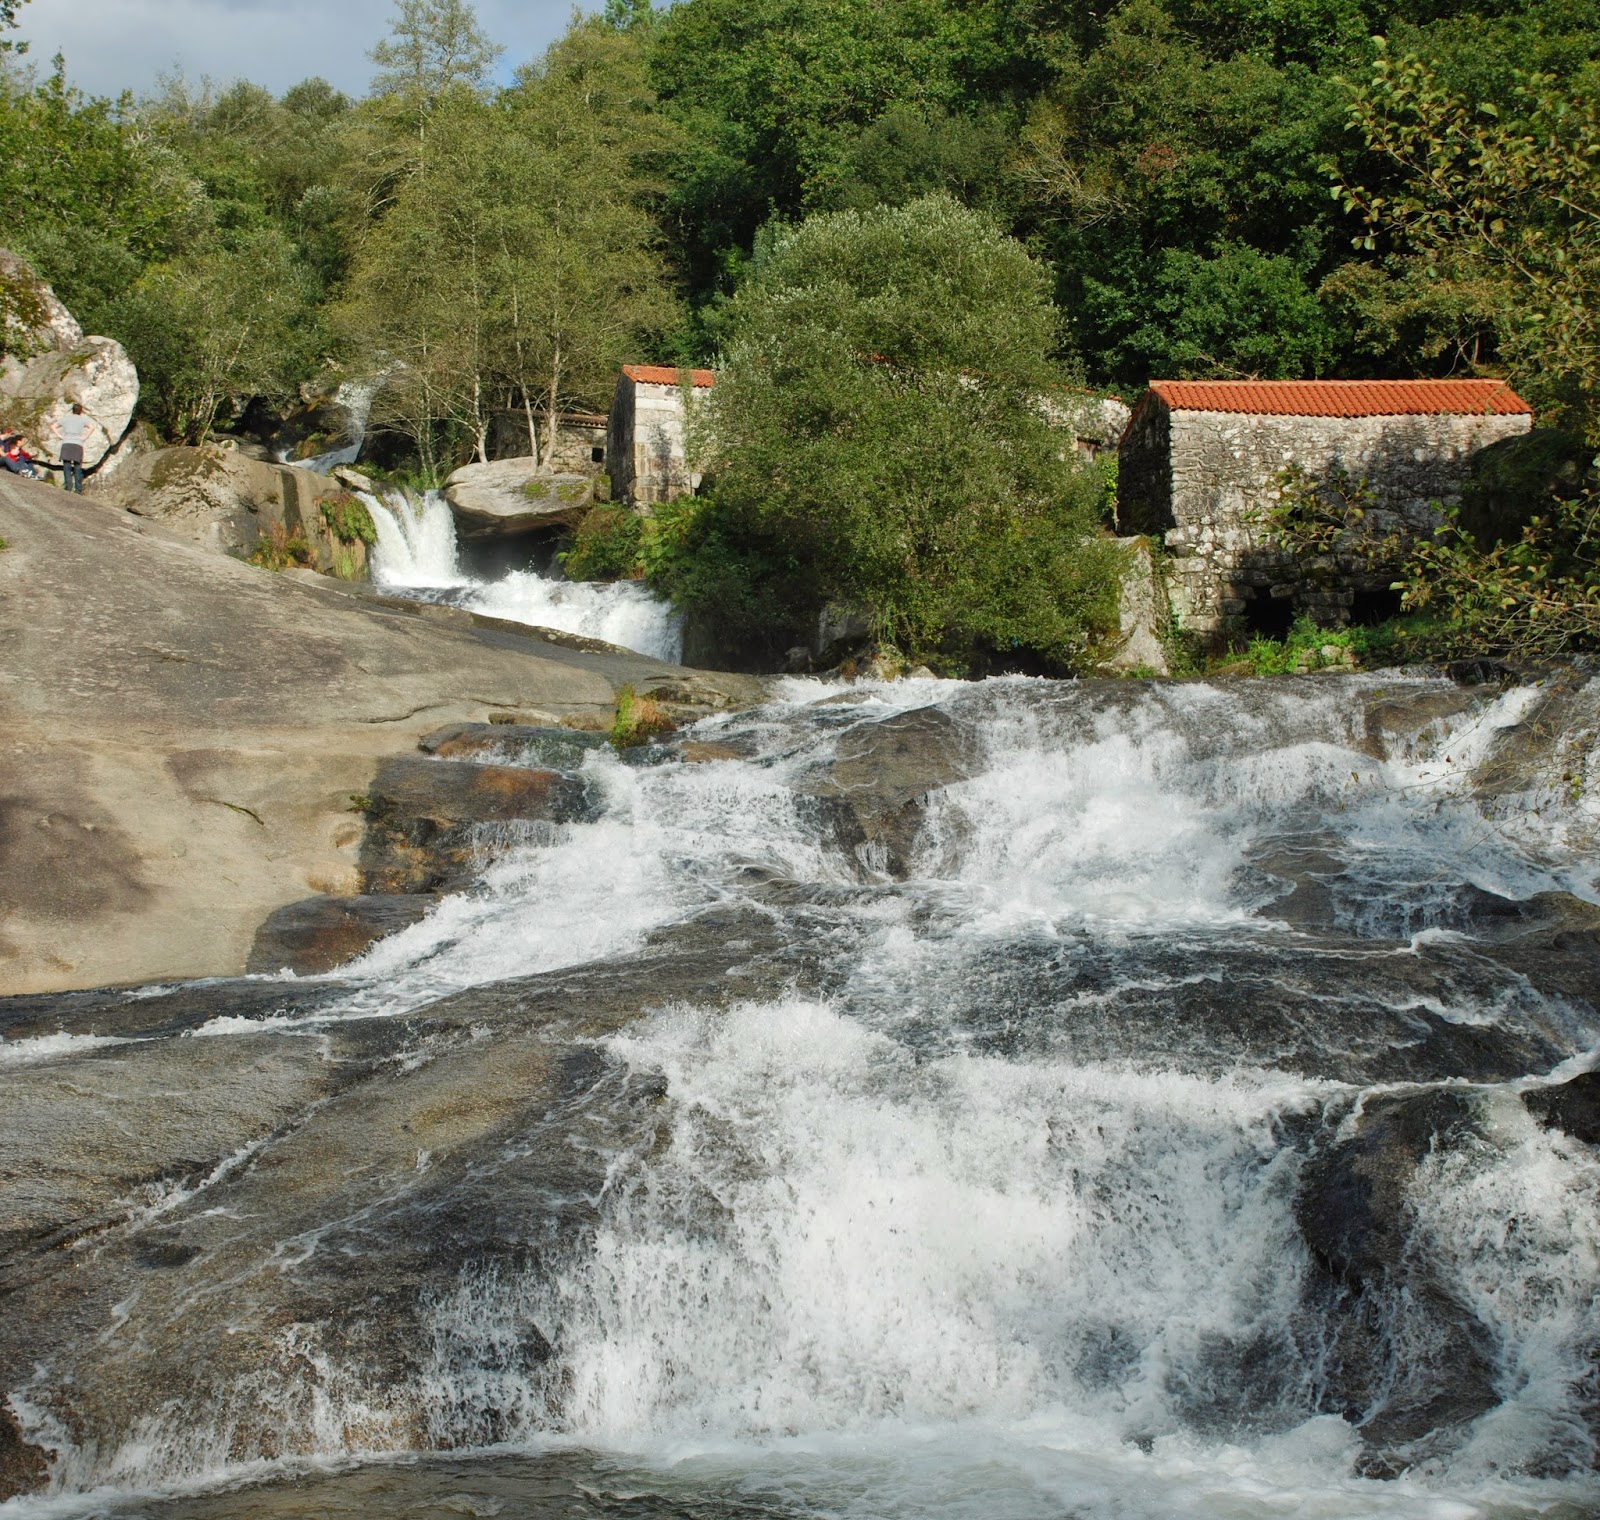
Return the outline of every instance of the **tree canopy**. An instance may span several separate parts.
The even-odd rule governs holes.
[[[396,377],[390,417],[414,460],[460,460],[483,447],[486,417],[519,414],[536,430],[561,406],[603,407],[619,357],[714,363],[768,227],[947,194],[1025,244],[1060,313],[1048,356],[1059,372],[1132,392],[1154,375],[1284,377],[1509,373],[1577,429],[1595,409],[1577,360],[1592,310],[1587,202],[1595,79],[1600,76],[1600,0],[1117,0],[1093,9],[1019,0],[683,0],[615,0],[503,85],[493,79],[499,49],[467,0],[396,0],[368,98],[353,101],[315,78],[284,92],[170,80],[146,99],[91,100],[74,88],[65,60],[39,73],[13,52],[0,59],[0,181],[14,242],[87,324],[125,340],[153,376],[145,416],[176,436],[233,419],[252,395],[283,405],[302,387],[381,370]],[[250,342],[212,346],[209,313],[230,304],[250,315]],[[197,388],[200,352],[233,353],[214,409]],[[1444,208],[1438,175],[1476,181],[1482,216]],[[255,337],[293,334],[271,364]],[[28,17],[0,2],[0,30]],[[420,351],[441,371],[423,383]]]
[[[763,237],[746,280],[727,313],[725,364],[705,411],[701,449],[715,478],[699,531],[714,525],[728,547],[770,567],[753,578],[765,619],[802,627],[830,600],[870,608],[879,634],[911,655],[966,666],[985,653],[1024,647],[1064,666],[1080,655],[1115,617],[1115,574],[1106,548],[1094,542],[1104,484],[1097,470],[1075,464],[1070,439],[1051,426],[1044,411],[1057,325],[1048,270],[987,218],[940,193],[894,208],[821,214]]]

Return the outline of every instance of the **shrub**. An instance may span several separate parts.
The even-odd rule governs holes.
[[[361,543],[371,546],[377,543],[377,530],[368,508],[354,495],[342,494],[320,503],[321,516],[331,532],[343,544]]]
[[[271,522],[248,557],[248,562],[261,568],[278,571],[290,568],[313,568],[315,563],[315,555],[311,544],[299,530],[292,532],[281,523]]]
[[[618,692],[616,713],[610,733],[611,744],[619,750],[636,747],[647,742],[654,736],[671,730],[676,726],[659,704],[648,696],[639,696],[631,685],[625,685]]]
[[[985,217],[937,194],[900,208],[819,216],[764,237],[746,285],[728,306],[724,367],[691,440],[698,458],[717,467],[707,502],[680,511],[645,554],[652,580],[736,638],[745,619],[794,640],[830,601],[870,608],[874,636],[919,660],[971,667],[993,650],[1031,650],[1053,669],[1077,665],[1116,624],[1117,555],[1097,534],[1106,487],[1101,470],[1078,464],[1039,404],[1059,336],[1047,271]]]
[[[558,556],[569,579],[580,581],[604,580],[633,577],[640,573],[639,556],[642,538],[642,523],[637,514],[621,508],[595,507],[586,514],[575,529],[570,546]]]

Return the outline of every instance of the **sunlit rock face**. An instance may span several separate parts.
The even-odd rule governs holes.
[[[7,352],[0,365],[0,420],[23,433],[32,452],[42,458],[53,449],[57,428],[76,403],[81,405],[94,425],[84,443],[85,469],[107,471],[119,462],[116,453],[129,429],[139,396],[138,372],[121,344],[109,338],[84,334],[78,322],[30,266],[13,254],[0,249],[0,283],[7,293]]]

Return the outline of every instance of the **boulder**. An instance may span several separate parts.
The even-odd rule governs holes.
[[[246,968],[249,973],[267,974],[287,970],[299,975],[322,975],[361,955],[378,940],[418,922],[437,903],[435,896],[411,895],[315,896],[277,909],[259,928]]]
[[[1323,1367],[1327,1404],[1359,1427],[1370,1452],[1361,1469],[1371,1476],[1391,1476],[1425,1459],[1498,1402],[1493,1341],[1486,1327],[1435,1270],[1427,1252],[1411,1248],[1415,1219],[1412,1190],[1418,1168],[1429,1155],[1473,1143],[1479,1125],[1475,1095],[1463,1089],[1433,1087],[1367,1101],[1351,1133],[1304,1167],[1295,1214],[1320,1274],[1312,1279],[1311,1292],[1323,1298],[1329,1325]]]
[[[1529,1111],[1543,1126],[1560,1130],[1589,1145],[1600,1146],[1600,1071],[1588,1071],[1560,1084],[1537,1087],[1524,1092],[1521,1099]]]
[[[810,777],[801,790],[816,799],[843,848],[853,849],[866,868],[902,878],[909,872],[929,793],[973,775],[981,764],[981,753],[971,733],[941,708],[916,709],[849,729],[839,738],[833,758]]]
[[[83,329],[49,286],[21,257],[0,248],[0,298],[3,302],[5,351],[25,356],[49,348],[69,348],[84,339]]]
[[[51,426],[59,426],[76,402],[96,425],[85,442],[85,467],[92,471],[106,466],[129,430],[139,395],[139,374],[126,352],[114,339],[86,334],[49,287],[22,259],[0,250],[0,286],[4,291],[7,354],[0,362],[0,418],[23,433],[37,456],[55,455],[58,442]]]
[[[366,893],[411,894],[460,890],[472,884],[497,852],[534,838],[533,824],[559,824],[594,816],[583,781],[558,771],[406,756],[382,762],[369,793],[357,800],[368,821],[359,859]]]
[[[367,544],[351,531],[350,518],[322,510],[347,506],[354,499],[333,477],[258,460],[228,439],[199,446],[163,449],[137,455],[96,491],[136,516],[152,519],[205,549],[242,559],[267,550],[270,564],[284,559],[348,581],[368,578]],[[272,560],[273,549],[284,551]]]
[[[460,531],[467,537],[500,537],[575,525],[591,504],[594,482],[586,476],[544,472],[534,458],[526,456],[466,465],[455,471],[446,482],[444,496],[455,514]]]

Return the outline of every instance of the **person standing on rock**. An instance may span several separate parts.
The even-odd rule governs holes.
[[[63,486],[67,491],[81,494],[83,483],[84,445],[90,430],[96,425],[92,419],[86,416],[81,403],[73,403],[71,411],[61,424],[50,423],[50,427],[60,440],[59,454],[63,475]]]

